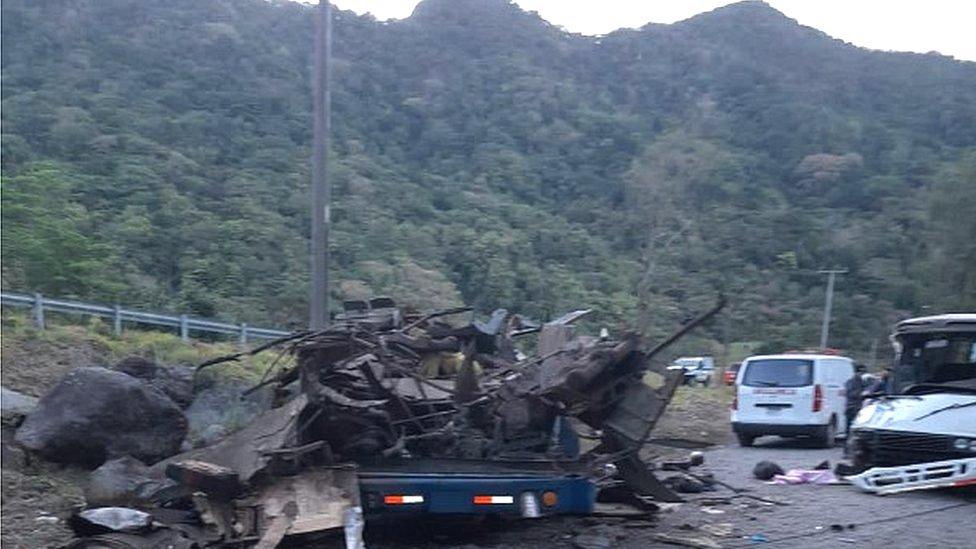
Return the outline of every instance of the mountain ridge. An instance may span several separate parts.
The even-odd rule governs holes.
[[[946,207],[965,220],[971,200],[970,164],[976,142],[976,66],[946,59],[882,54],[843,47],[822,33],[809,31],[763,3],[738,4],[670,25],[592,37],[569,34],[505,1],[458,3],[426,0],[419,20],[382,23],[344,11],[335,13],[333,109],[335,299],[387,292],[413,305],[471,304],[483,312],[501,306],[542,319],[586,303],[600,311],[593,323],[636,326],[652,335],[691,314],[719,291],[739,296],[727,333],[716,327],[703,336],[710,345],[722,338],[796,346],[815,337],[823,289],[806,272],[829,264],[852,272],[838,288],[838,343],[865,350],[897,316],[924,306],[976,306],[967,266],[976,263],[969,244],[941,222]],[[3,17],[3,286],[287,326],[305,318],[307,212],[312,7],[254,0],[69,2],[66,9],[19,0],[7,0]],[[757,16],[789,34],[795,45],[776,49],[743,28]],[[483,15],[464,21],[463,6],[477,5]]]

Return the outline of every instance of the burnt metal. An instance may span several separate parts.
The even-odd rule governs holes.
[[[488,320],[454,328],[437,319],[470,310],[457,308],[425,314],[399,310],[389,298],[350,302],[329,328],[287,337],[260,348],[262,352],[277,346],[280,353],[258,386],[272,385],[281,395],[297,385],[298,396],[258,417],[253,423],[212,446],[176,456],[153,467],[179,483],[183,490],[169,496],[167,506],[192,511],[199,517],[197,542],[204,547],[270,547],[287,535],[341,526],[340,511],[358,505],[355,465],[339,471],[337,463],[407,467],[436,462],[467,466],[537,463],[542,470],[583,470],[601,484],[610,473],[638,497],[670,502],[682,500],[656,478],[639,453],[681,381],[681,374],[654,369],[652,358],[683,335],[719,312],[725,300],[647,352],[637,334],[625,334],[618,340],[573,335],[572,324],[590,311],[575,311],[538,327],[500,309]],[[512,338],[534,332],[539,334],[538,354],[518,360]],[[600,435],[598,447],[580,456],[574,425],[585,425]],[[642,381],[647,371],[659,371],[664,377],[662,385],[653,388]],[[239,359],[253,351],[207,361],[199,369]],[[330,506],[322,494],[337,502]]]

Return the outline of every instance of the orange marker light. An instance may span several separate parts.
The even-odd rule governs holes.
[[[558,497],[556,493],[552,491],[547,491],[542,494],[542,504],[548,507],[554,507],[558,502]]]

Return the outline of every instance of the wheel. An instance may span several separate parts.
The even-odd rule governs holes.
[[[702,382],[702,386],[704,387],[708,387],[710,383],[710,377],[706,377]]]
[[[830,423],[823,427],[818,437],[818,442],[821,447],[826,448],[831,448],[835,445],[837,434],[836,421],[835,419],[831,419]]]
[[[751,447],[754,442],[756,437],[752,435],[748,435],[740,433],[736,433],[737,438],[740,446],[745,447]]]

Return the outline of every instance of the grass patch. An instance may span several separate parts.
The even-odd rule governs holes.
[[[196,366],[206,360],[240,351],[246,348],[234,342],[190,340],[184,343],[176,333],[127,326],[120,336],[113,335],[111,324],[98,317],[84,317],[47,314],[45,330],[34,328],[29,315],[21,311],[3,310],[0,348],[3,354],[5,371],[15,371],[19,367],[36,369],[60,363],[56,374],[63,375],[66,361],[71,362],[71,367],[84,366],[107,366],[129,356],[140,356],[162,365]],[[255,357],[246,357],[238,362],[231,362],[209,368],[205,377],[212,379],[234,379],[246,382],[256,382],[276,355],[276,351],[267,351]]]

